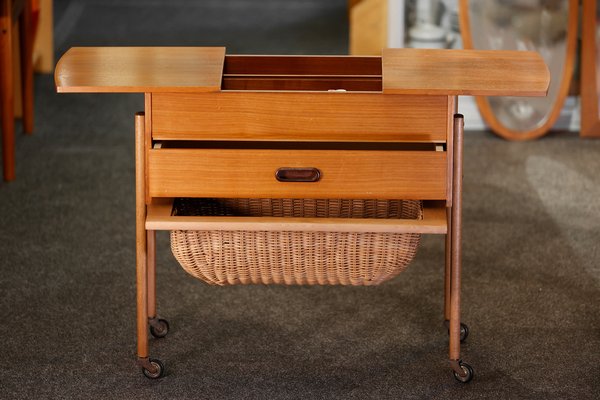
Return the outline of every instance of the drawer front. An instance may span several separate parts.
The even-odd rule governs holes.
[[[261,92],[234,92],[204,93],[185,94],[155,93],[151,97],[152,121],[152,137],[158,140],[279,140],[302,141],[335,141],[445,142],[447,133],[448,105],[448,96],[385,95],[374,93],[309,93],[289,92],[283,93]]]
[[[319,150],[264,150],[198,149],[153,149],[149,151],[148,168],[148,188],[150,197],[260,197],[283,198],[337,198],[441,200],[446,198],[446,153],[433,151],[365,151],[345,150],[341,151]],[[298,175],[303,179],[311,178],[312,182],[295,182],[277,181],[276,174],[280,168],[302,168],[301,172],[318,170],[318,178],[312,173]]]

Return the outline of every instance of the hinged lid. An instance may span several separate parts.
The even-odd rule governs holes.
[[[225,52],[225,47],[73,47],[63,55],[57,65],[55,73],[55,83],[58,92],[208,92],[220,90]]]
[[[510,96],[545,96],[549,87],[550,74],[542,58],[538,53],[525,51],[473,50],[406,49],[385,49],[382,56],[383,92],[387,94],[461,95]]]

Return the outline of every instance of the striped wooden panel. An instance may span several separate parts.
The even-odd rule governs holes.
[[[330,141],[445,142],[447,130],[447,96],[424,96],[384,95],[375,93],[289,92],[221,92],[217,93],[152,93],[152,134],[154,139],[169,140],[277,140],[300,141]]]
[[[433,151],[290,150],[265,150],[261,149],[245,150],[219,149],[151,149],[149,153],[148,183],[150,197],[225,197],[306,198],[357,198],[442,200],[446,198],[446,153]],[[305,168],[319,168],[322,178],[316,182],[280,182],[275,179],[276,170],[282,167]]]

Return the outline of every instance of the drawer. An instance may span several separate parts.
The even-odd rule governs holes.
[[[152,137],[156,140],[285,140],[289,141],[404,142],[446,142],[448,125],[448,96],[384,95],[380,93],[320,92],[274,92],[224,91],[215,93],[155,93],[151,95],[151,111]]]
[[[443,151],[392,151],[370,150],[288,150],[266,149],[154,148],[148,154],[148,188],[150,197],[254,197],[277,198],[336,198],[441,200],[446,198],[446,181],[447,153]],[[314,168],[319,170],[319,179],[314,182],[284,182],[276,180],[276,172],[281,168]]]

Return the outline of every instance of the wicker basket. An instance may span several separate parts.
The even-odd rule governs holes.
[[[395,276],[403,270],[415,255],[420,238],[419,234],[347,232],[233,231],[179,231],[171,231],[171,247],[174,255],[188,273],[208,283],[217,285],[236,284],[310,284],[375,285]],[[270,216],[277,217],[422,219],[422,203],[418,201],[386,200],[287,199],[176,199],[174,215],[240,216]]]

